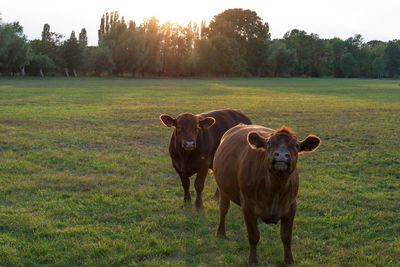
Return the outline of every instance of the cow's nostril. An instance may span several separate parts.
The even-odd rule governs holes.
[[[279,153],[275,152],[274,155],[275,157],[279,157],[281,155]]]
[[[185,142],[186,145],[189,146],[194,146],[194,141],[189,141]]]
[[[285,153],[285,157],[288,158],[291,156],[287,153],[286,155]]]

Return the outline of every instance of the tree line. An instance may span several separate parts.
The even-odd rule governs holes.
[[[65,41],[63,35],[50,31],[50,24],[44,24],[41,39],[28,41],[23,33],[23,28],[18,22],[5,23],[0,20],[0,75],[32,75],[51,76],[61,75],[154,77],[159,76],[175,77],[188,76],[229,77],[352,77],[378,78],[387,77],[396,78],[400,77],[400,40],[393,40],[386,42],[377,40],[365,42],[359,34],[344,40],[339,38],[323,39],[316,34],[309,34],[303,30],[294,29],[288,32],[280,39],[271,40],[268,23],[262,21],[255,11],[241,9],[229,9],[213,17],[207,26],[203,20],[200,25],[191,22],[186,26],[168,22],[162,24],[154,17],[144,20],[140,25],[133,21],[126,22],[124,17],[120,17],[118,11],[107,13],[101,17],[98,33],[99,38],[98,46],[89,46],[86,29],[82,29],[78,36],[73,30]]]

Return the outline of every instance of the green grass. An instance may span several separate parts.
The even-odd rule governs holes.
[[[237,266],[247,264],[248,248],[247,235],[240,208],[233,204],[227,216],[227,240],[217,240],[214,236],[218,220],[218,204],[211,198],[216,186],[210,174],[206,181],[203,211],[197,212],[193,204],[185,205],[180,181],[171,164],[167,149],[170,130],[162,126],[158,118],[162,112],[174,115],[189,111],[194,113],[229,107],[241,109],[257,124],[275,128],[284,124],[292,127],[300,138],[312,133],[322,138],[322,146],[313,154],[301,155],[299,160],[300,186],[293,236],[293,253],[298,266],[400,266],[400,91],[399,80],[308,79],[164,79],[145,80],[123,79],[27,79],[0,79],[0,266],[74,265],[95,266]],[[259,260],[262,266],[282,266],[283,250],[279,235],[279,225],[260,224],[261,238],[258,247]]]

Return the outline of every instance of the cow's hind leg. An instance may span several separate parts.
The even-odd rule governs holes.
[[[228,211],[230,207],[230,200],[220,189],[219,191],[219,204],[220,216],[220,220],[218,228],[216,233],[216,237],[221,238],[222,238],[226,237],[225,224],[225,218]]]
[[[202,194],[204,187],[205,179],[207,175],[208,167],[208,165],[207,164],[203,164],[198,171],[196,176],[195,183],[196,197],[195,207],[200,208],[202,207]]]
[[[217,201],[218,201],[219,197],[219,189],[217,188],[214,194],[213,199]]]

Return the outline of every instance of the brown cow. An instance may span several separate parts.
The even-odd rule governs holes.
[[[189,113],[180,114],[177,119],[165,114],[160,115],[161,122],[167,127],[175,128],[170,138],[169,147],[169,151],[172,161],[173,166],[180,177],[184,191],[184,201],[191,201],[191,196],[189,190],[190,182],[189,177],[197,173],[196,179],[194,184],[197,194],[195,203],[196,207],[202,207],[202,193],[208,169],[212,169],[213,158],[222,136],[228,129],[240,123],[251,124],[250,119],[239,110],[229,109],[222,109],[194,115]]]
[[[309,135],[304,141],[299,141],[290,128],[284,126],[279,129],[275,130],[256,125],[238,125],[225,133],[217,150],[214,159],[214,174],[220,194],[220,223],[216,233],[216,237],[225,237],[225,217],[230,205],[230,200],[243,207],[242,208],[247,229],[250,248],[248,262],[250,266],[257,265],[258,261],[256,253],[256,248],[260,235],[257,224],[257,219],[261,218],[265,223],[276,223],[281,219],[281,237],[284,247],[284,265],[294,264],[291,248],[292,229],[296,208],[296,197],[299,185],[299,179],[297,166],[298,153],[313,152],[320,144],[320,140],[317,136]]]

